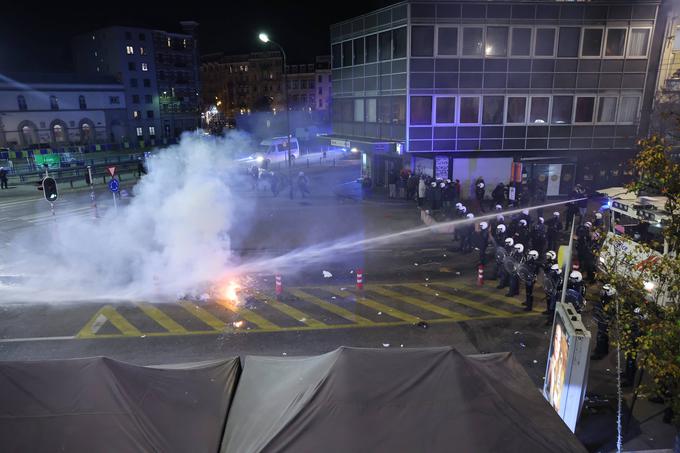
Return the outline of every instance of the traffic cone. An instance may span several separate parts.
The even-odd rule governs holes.
[[[478,269],[478,276],[477,285],[479,286],[483,286],[484,284],[484,266],[483,264],[479,264]]]
[[[357,269],[356,274],[356,288],[359,290],[363,290],[363,269]]]
[[[277,300],[280,300],[283,291],[282,284],[282,278],[280,274],[276,274],[275,279],[275,291]]]

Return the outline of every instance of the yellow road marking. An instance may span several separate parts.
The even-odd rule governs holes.
[[[94,338],[99,336],[93,330],[93,326],[96,321],[102,315],[121,332],[121,335],[113,335],[116,336],[140,336],[142,333],[121,315],[110,305],[106,305],[99,310],[91,319],[79,332],[76,336],[80,338]]]
[[[248,309],[245,307],[240,306],[233,309],[226,307],[224,307],[233,311],[239,316],[247,321],[256,325],[261,329],[274,330],[280,330],[281,328],[253,311]]]
[[[290,289],[288,292],[300,299],[315,304],[328,311],[338,315],[352,322],[362,325],[371,325],[375,324],[374,322],[343,308],[323,300],[313,295],[298,289]]]
[[[418,306],[427,310],[447,317],[456,320],[466,320],[471,319],[469,316],[455,312],[428,302],[412,297],[401,294],[383,287],[372,286],[365,289],[382,295],[388,297],[394,298],[410,304]]]
[[[482,296],[515,306],[521,306],[521,302],[514,297],[507,297],[490,290],[484,290],[464,284],[460,284],[445,282],[432,282],[433,285],[438,285],[463,290],[470,293]],[[543,292],[539,293],[536,287],[534,289],[535,296]]]
[[[410,288],[422,293],[437,297],[440,297],[458,304],[470,307],[480,311],[488,313],[493,315],[506,317],[515,314],[510,312],[494,308],[481,303],[468,300],[461,297],[438,291],[429,287],[426,287],[421,284],[404,284],[403,286]]]
[[[216,317],[206,310],[193,303],[184,300],[177,303],[184,308],[191,314],[199,319],[207,325],[217,331],[223,331],[228,326],[225,322]]]
[[[378,311],[386,313],[395,318],[412,323],[418,323],[421,319],[415,316],[408,314],[384,304],[367,298],[360,294],[347,291],[343,291],[336,289],[329,289],[328,291],[340,297],[346,297],[354,295],[356,298],[356,302]]]
[[[280,311],[290,317],[311,327],[320,328],[324,328],[329,326],[317,320],[305,313],[293,307],[282,302],[278,301],[274,299],[266,298],[259,298],[264,301],[268,302],[268,305]]]
[[[147,302],[137,302],[136,304],[146,315],[150,317],[168,331],[174,333],[185,333],[187,330],[163,312],[157,307]]]

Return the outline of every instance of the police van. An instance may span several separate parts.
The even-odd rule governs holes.
[[[285,137],[278,137],[262,140],[255,155],[255,159],[258,164],[266,164],[280,162],[286,162],[288,158],[288,144],[289,138],[284,136]],[[299,157],[299,144],[297,138],[291,136],[290,156],[292,162]]]

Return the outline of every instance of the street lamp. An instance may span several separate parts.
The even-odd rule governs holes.
[[[272,43],[278,48],[282,55],[283,60],[284,92],[286,115],[286,128],[288,140],[287,153],[290,186],[290,195],[293,199],[293,184],[291,172],[292,172],[292,161],[291,156],[292,138],[290,128],[290,115],[287,80],[286,54],[282,46],[274,41],[270,40],[266,33],[259,33],[259,39],[264,43]]]

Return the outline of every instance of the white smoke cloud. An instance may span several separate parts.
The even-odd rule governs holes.
[[[148,159],[149,173],[134,187],[134,195],[129,204],[119,205],[118,213],[109,208],[98,221],[88,218],[65,218],[43,230],[30,229],[15,237],[4,252],[3,268],[24,277],[23,284],[0,288],[0,301],[35,300],[43,301],[144,298],[161,299],[174,297],[177,293],[198,291],[207,284],[225,275],[229,268],[230,256],[229,232],[236,214],[233,192],[230,183],[238,172],[231,157],[250,145],[246,134],[233,133],[222,139],[207,139],[192,135],[183,136],[180,144],[159,151]]]

